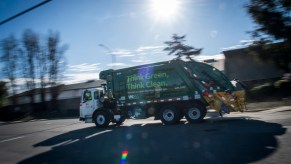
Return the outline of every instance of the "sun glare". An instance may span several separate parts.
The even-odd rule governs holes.
[[[176,16],[176,15],[178,11],[179,5],[180,5],[178,0],[152,0],[151,3],[152,15],[156,18],[160,20],[166,20],[171,19]]]

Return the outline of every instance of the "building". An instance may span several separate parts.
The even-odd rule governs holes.
[[[73,84],[67,85],[62,85],[55,87],[55,93],[51,93],[51,88],[46,88],[45,91],[45,104],[46,108],[51,109],[56,109],[63,111],[78,110],[79,108],[81,94],[82,90],[89,88],[100,87],[105,82],[102,80],[92,80],[82,83]],[[41,103],[41,91],[40,89],[36,89],[32,91],[27,91],[16,95],[17,101],[17,106],[18,106],[23,110],[28,111],[32,110],[31,104],[30,103],[30,99],[29,95],[34,95],[34,103],[35,101],[34,108],[37,110],[42,110],[43,107]],[[12,102],[12,97],[10,97],[10,102]],[[53,97],[55,97],[55,101],[53,101]],[[34,94],[29,94],[32,92]]]
[[[273,81],[278,79],[282,77],[284,73],[284,71],[278,68],[272,60],[262,60],[259,56],[260,51],[252,52],[247,48],[241,48],[243,49],[238,49],[225,51],[223,52],[225,56],[224,72],[229,79],[238,79],[250,85]]]
[[[223,72],[224,72],[225,62],[224,61],[226,60],[222,59],[209,59],[202,61],[210,65]]]

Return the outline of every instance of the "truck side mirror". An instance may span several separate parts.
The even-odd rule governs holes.
[[[101,84],[101,85],[104,89],[105,92],[107,90],[106,86],[108,85],[105,84]],[[103,92],[102,93],[103,95]]]

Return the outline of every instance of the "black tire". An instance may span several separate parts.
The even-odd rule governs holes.
[[[108,113],[104,111],[97,111],[94,115],[93,117],[95,125],[98,127],[103,128],[108,126],[110,122],[110,119]]]
[[[179,121],[179,117],[180,117],[178,112],[177,112],[176,108],[175,108],[171,106],[167,106],[163,108],[160,112],[160,118],[163,124],[167,125],[171,125],[177,123]]]
[[[189,106],[188,106],[186,110],[185,117],[186,118],[188,122],[192,123],[196,123],[201,122],[206,115],[207,112],[205,107],[203,106],[198,105],[194,104],[193,104]]]

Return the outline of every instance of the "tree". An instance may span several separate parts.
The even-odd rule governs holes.
[[[0,106],[1,108],[4,104],[6,98],[8,94],[6,84],[6,82],[2,81],[0,81]]]
[[[36,33],[29,29],[25,30],[22,37],[22,41],[24,49],[22,52],[23,54],[23,75],[26,81],[26,86],[28,91],[29,89],[28,95],[30,98],[30,103],[33,104],[35,103],[34,98],[35,94],[34,91],[36,87],[36,70],[37,68],[36,63],[36,59],[40,51],[39,38],[39,37]]]
[[[184,56],[188,59],[191,60],[193,55],[196,56],[200,54],[203,48],[197,49],[191,46],[185,45],[183,42],[187,41],[185,39],[186,35],[180,36],[176,35],[178,34],[173,34],[172,39],[173,40],[164,42],[167,46],[168,47],[164,48],[164,51],[169,51],[168,55],[176,55],[178,59],[179,59]]]
[[[63,74],[65,67],[65,63],[66,65],[64,54],[67,49],[67,45],[59,45],[60,43],[60,38],[58,33],[56,32],[50,32],[47,41],[48,58],[49,76],[49,84],[52,86],[54,86],[58,84],[62,78],[62,72]]]
[[[19,46],[19,41],[12,35],[7,38],[2,40],[0,46],[2,50],[1,57],[1,62],[3,62],[3,70],[4,74],[8,79],[13,92],[12,95],[16,95],[16,78],[24,78],[26,83],[25,82],[27,96],[31,97],[30,98],[30,102],[33,108],[35,102],[34,98],[37,93],[36,91],[39,90],[40,95],[43,106],[41,106],[45,108],[45,96],[47,88],[50,87],[52,95],[51,96],[54,101],[57,97],[59,92],[59,87],[66,64],[64,54],[67,48],[67,45],[60,45],[60,40],[58,32],[49,32],[49,34],[43,42],[40,42],[40,35],[29,29],[24,31],[21,39],[22,43],[22,47]],[[12,98],[16,98],[18,96],[12,96]],[[12,104],[16,104],[15,100]]]
[[[260,49],[259,55],[261,59],[268,60],[273,60],[278,67],[282,69],[286,72],[290,72],[291,54],[291,0],[250,0],[248,4],[245,6],[247,10],[254,22],[257,26],[251,33],[256,40],[250,48],[251,50],[255,50]],[[276,42],[282,42],[281,44],[269,45],[267,44]]]
[[[46,92],[46,88],[48,85],[48,54],[45,47],[43,46],[41,46],[40,50],[37,56],[36,57],[36,65],[37,65],[36,69],[37,77],[39,80],[40,93],[42,106],[43,109],[46,110],[45,99]]]
[[[18,76],[19,71],[18,71],[20,67],[18,67],[19,65],[19,60],[20,58],[19,53],[18,42],[16,38],[12,35],[2,40],[1,45],[2,54],[1,56],[1,60],[3,64],[3,68],[2,69],[4,76],[8,78],[9,80],[10,85],[12,93],[12,95],[14,95],[16,94],[17,90],[16,80]],[[17,101],[16,97],[13,96],[12,101],[12,102],[14,105],[18,102]]]
[[[50,32],[48,37],[47,40],[48,61],[48,69],[49,83],[51,90],[51,95],[53,103],[54,104],[56,103],[56,99],[59,93],[59,90],[61,88],[57,85],[60,85],[60,80],[61,82],[63,71],[64,73],[66,63],[65,60],[64,54],[67,49],[67,45],[58,45],[60,44],[60,40],[59,35],[57,32]]]
[[[281,40],[290,42],[291,36],[291,16],[290,12],[291,8],[291,1],[289,0],[250,0],[246,7],[247,10],[253,20],[257,25],[257,26],[252,33],[254,37],[259,38],[265,40]]]

